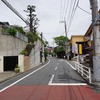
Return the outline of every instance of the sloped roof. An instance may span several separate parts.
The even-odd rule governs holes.
[[[92,22],[84,36],[90,36],[92,33],[93,25]],[[98,12],[100,15],[100,10]]]
[[[5,25],[5,26],[10,24],[8,23],[10,22],[0,22],[0,25]]]
[[[90,36],[92,33],[92,28],[93,28],[92,24],[91,24],[88,29],[84,36]]]

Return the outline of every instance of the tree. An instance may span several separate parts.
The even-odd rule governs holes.
[[[44,53],[45,60],[46,62],[47,58],[48,53],[46,48],[44,48]]]
[[[28,38],[30,44],[30,42],[33,43],[36,41],[38,40],[36,39],[40,39],[39,38],[37,34],[32,32],[28,32],[26,35]]]
[[[65,42],[69,39],[64,36],[59,36],[54,38],[55,42],[58,46],[65,46]]]
[[[44,41],[44,47],[47,47],[48,43],[48,41]]]
[[[36,7],[33,5],[28,5],[27,8],[27,10],[23,10],[28,13],[29,25],[30,32],[36,32],[36,30],[38,27],[38,21],[39,21],[37,17],[36,19],[36,14],[34,14],[35,10]]]
[[[66,41],[70,40],[64,36],[59,36],[54,38],[55,42],[58,46],[54,49],[54,51],[57,56],[57,57],[62,58],[65,56],[65,47]]]

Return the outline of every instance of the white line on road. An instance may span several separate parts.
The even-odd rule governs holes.
[[[31,75],[39,70],[43,68],[51,62],[49,61],[48,63],[39,68],[35,70],[29,74],[16,81],[8,86],[0,90],[0,92],[2,92],[7,89],[19,82],[24,79]]]
[[[66,61],[68,65],[69,65],[75,70],[77,70],[73,67],[75,66],[73,66],[67,61]]]
[[[65,60],[61,59],[58,61],[62,62]]]
[[[55,70],[57,70],[57,66],[56,65]]]
[[[48,85],[57,85],[61,86],[68,85],[69,86],[70,85],[74,86],[79,85],[88,85],[85,83],[51,83]]]
[[[53,74],[48,84],[48,85],[52,84],[52,82],[54,78],[54,74]]]
[[[48,84],[48,85],[52,85],[57,86],[55,85],[61,86],[65,86],[63,85],[68,86],[76,86],[80,85],[78,86],[84,85],[88,85],[85,83],[52,83],[54,78],[54,74],[53,74]],[[67,61],[66,61],[68,65],[69,65],[75,70],[77,70],[73,67],[75,66],[73,66]],[[56,65],[55,70],[57,67]]]

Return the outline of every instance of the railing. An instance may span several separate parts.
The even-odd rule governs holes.
[[[88,78],[90,84],[91,82],[92,84],[91,73],[91,68],[87,67],[83,65],[78,62],[75,62],[75,68],[78,73],[81,74],[82,77],[84,77]]]
[[[17,32],[15,36],[20,39],[26,42],[28,42],[28,38],[24,35],[20,33]]]

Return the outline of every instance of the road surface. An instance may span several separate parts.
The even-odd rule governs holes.
[[[86,83],[84,79],[76,72],[71,64],[67,61],[63,59],[61,59],[51,58],[48,63],[40,67],[33,68],[33,69],[26,72],[15,77],[14,78],[7,81],[1,84],[0,85],[0,100],[100,100],[100,95],[99,93],[95,93]]]

